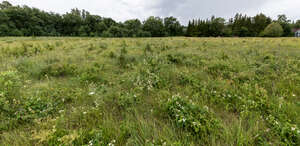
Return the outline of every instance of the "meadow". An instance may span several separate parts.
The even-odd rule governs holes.
[[[15,145],[82,145],[137,146],[141,145],[152,146],[182,146],[215,145],[225,146],[238,145],[300,145],[300,39],[294,38],[186,38],[182,37],[166,38],[110,38],[26,37],[22,38],[4,37],[0,39],[0,145],[8,146]]]

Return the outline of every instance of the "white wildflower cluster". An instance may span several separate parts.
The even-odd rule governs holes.
[[[94,141],[90,140],[88,146],[93,146],[93,142]]]
[[[115,146],[116,140],[112,140],[108,145],[109,146]]]
[[[137,75],[134,82],[134,85],[138,87],[142,90],[145,89],[150,91],[151,90],[152,90],[157,83],[161,81],[160,80],[159,76],[158,76],[154,73],[150,72],[150,70],[146,70],[145,72],[141,73],[139,74],[141,75]]]

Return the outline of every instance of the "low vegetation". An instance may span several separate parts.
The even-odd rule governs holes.
[[[202,145],[300,145],[300,45],[300,40],[295,38],[147,38],[141,39],[126,38],[122,39],[92,38],[51,38],[47,37],[19,38],[0,38],[0,145],[111,145],[159,145],[163,146]]]

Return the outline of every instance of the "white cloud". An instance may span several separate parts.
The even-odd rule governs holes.
[[[269,1],[260,6],[256,8],[251,9],[248,13],[252,15],[254,15],[258,13],[263,13],[273,18],[274,20],[280,14],[286,14],[286,15],[289,19],[294,20],[300,19],[300,10],[299,12],[300,1],[298,0],[272,0],[274,1]]]

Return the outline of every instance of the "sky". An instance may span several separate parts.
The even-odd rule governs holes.
[[[183,24],[187,24],[188,20],[195,18],[199,18],[204,19],[209,18],[213,15],[227,19],[233,17],[237,13],[241,13],[253,16],[259,13],[263,13],[275,19],[280,14],[286,14],[289,19],[294,20],[300,19],[300,12],[299,8],[300,4],[300,0],[7,0],[15,5],[24,5],[62,14],[68,12],[73,8],[84,9],[88,11],[92,14],[96,14],[105,17],[110,17],[118,21],[123,21],[136,18],[143,20],[150,16],[157,16],[162,17],[173,16],[179,19]]]

